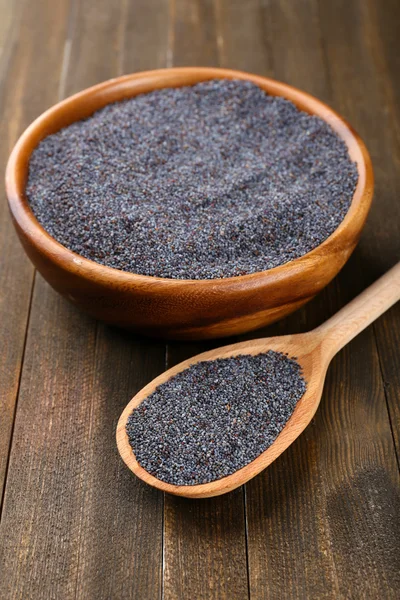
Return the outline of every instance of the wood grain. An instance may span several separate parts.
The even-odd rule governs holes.
[[[7,72],[10,56],[12,52],[15,41],[15,36],[19,29],[19,25],[21,16],[21,11],[23,2],[16,2],[12,3],[8,0],[0,0],[0,13],[2,16],[0,23],[0,76]]]
[[[85,495],[81,506],[82,514],[79,530],[80,547],[79,552],[79,567],[77,571],[77,598],[84,600],[88,598],[111,598],[119,600],[142,598],[157,598],[161,596],[162,576],[163,499],[161,494],[136,481],[123,469],[115,445],[114,433],[118,415],[125,401],[142,385],[163,369],[165,364],[165,348],[163,344],[151,343],[146,340],[133,339],[131,335],[100,325],[97,337],[93,384],[94,394],[90,418],[87,424],[88,446],[85,463]]]
[[[239,69],[269,77],[273,77],[272,55],[270,51],[270,45],[272,41],[267,34],[263,17],[264,9],[264,3],[259,0],[247,0],[244,4],[243,0],[215,0],[216,14],[216,22],[219,58],[220,66],[227,68]]]
[[[121,73],[123,46],[123,32],[125,28],[126,10],[126,0],[114,0],[112,9],[108,0],[98,0],[94,2],[90,0],[71,0],[71,10],[69,26],[69,34],[66,46],[67,60],[64,70],[64,80],[61,92],[63,99],[87,87],[103,81],[105,78],[117,76]]]
[[[75,598],[77,574],[79,563],[80,532],[86,485],[86,457],[90,449],[90,437],[87,424],[91,419],[94,395],[93,382],[93,360],[95,348],[95,327],[89,319],[83,317],[52,292],[39,277],[35,288],[11,454],[1,526],[1,536],[4,541],[0,550],[1,579],[5,586],[3,593],[6,598]]]
[[[46,1],[37,6],[17,1],[3,5],[2,16],[2,49],[0,74],[1,78],[0,99],[1,118],[0,127],[0,162],[4,171],[8,155],[18,136],[34,117],[57,100],[57,94],[62,58],[62,52],[66,31],[68,1],[61,0],[57,9]],[[0,205],[0,253],[2,258],[0,265],[0,346],[3,350],[0,355],[0,492],[2,492],[6,469],[22,363],[33,279],[33,269],[26,257],[13,230],[4,198]],[[40,52],[48,56],[46,63],[34,59]],[[48,28],[49,34],[43,38],[43,27]],[[21,35],[24,41],[23,45],[16,43]],[[46,76],[49,69],[53,75],[50,79]]]
[[[400,22],[400,12],[396,3],[389,0],[384,3],[372,1],[363,7],[365,39],[370,43],[370,59],[373,66],[373,75],[378,82],[382,97],[377,99],[376,110],[380,112],[383,105],[386,116],[386,127],[378,132],[379,138],[377,148],[384,147],[383,153],[377,151],[375,160],[382,175],[379,182],[379,195],[382,211],[373,222],[377,224],[372,233],[375,251],[379,258],[379,268],[385,267],[389,261],[400,256],[399,228],[400,218],[400,204],[395,200],[400,195],[400,183],[398,175],[400,164],[400,121],[398,107],[400,103],[400,79],[398,75],[400,67],[400,54],[398,50],[398,33]],[[400,396],[400,370],[396,365],[397,350],[400,346],[400,307],[396,306],[374,326],[379,352],[381,369],[392,429],[396,445],[398,461],[400,466],[400,406],[398,400]]]
[[[382,3],[371,1],[367,3],[357,2],[348,7],[349,19],[346,23],[347,31],[351,28],[351,18],[359,24],[353,33],[351,47],[348,40],[340,49],[340,53],[348,53],[351,57],[346,66],[347,71],[343,73],[336,69],[332,69],[332,79],[343,104],[348,103],[346,94],[350,94],[359,102],[362,94],[369,93],[368,104],[357,110],[355,105],[348,106],[349,115],[362,134],[371,139],[370,147],[377,178],[377,202],[373,204],[370,217],[359,250],[365,265],[368,261],[368,269],[363,270],[364,281],[369,282],[371,278],[380,274],[394,261],[400,258],[400,240],[399,236],[400,208],[397,201],[400,191],[400,184],[398,175],[400,162],[400,121],[396,104],[400,96],[400,83],[396,67],[399,53],[394,50],[396,24],[399,20],[399,13],[392,3]],[[392,428],[399,456],[400,417],[398,407],[400,385],[398,368],[393,369],[393,356],[400,333],[400,309],[397,305],[374,327],[380,358],[380,365]],[[332,37],[328,23],[335,17],[325,8],[321,14],[325,16],[325,30],[323,34],[326,38],[327,49],[335,63],[338,59],[339,50]],[[377,83],[370,89],[367,82],[372,80]],[[351,77],[357,77],[357,84]],[[376,118],[379,113],[379,123]]]
[[[126,6],[126,13],[124,21],[124,28],[121,47],[122,51],[121,73],[130,73],[136,71],[142,71],[166,67],[170,50],[170,30],[169,25],[171,0],[136,0],[132,2],[125,0]]]
[[[218,62],[218,46],[216,33],[215,2],[211,0],[171,0],[170,31],[170,53],[167,66],[171,67],[190,66],[216,66]]]

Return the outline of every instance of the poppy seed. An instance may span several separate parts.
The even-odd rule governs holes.
[[[288,100],[268,95],[252,82],[238,80],[214,80],[187,87],[161,89],[106,106],[88,118],[74,123],[41,141],[31,155],[26,194],[33,212],[41,224],[57,241],[80,255],[110,267],[145,275],[179,279],[213,279],[247,274],[276,267],[305,254],[323,242],[338,226],[348,211],[358,180],[357,166],[350,159],[346,145],[325,121],[300,111]]]

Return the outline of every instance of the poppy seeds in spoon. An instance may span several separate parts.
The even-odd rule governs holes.
[[[299,363],[284,354],[272,351],[254,356],[245,355],[196,363],[157,387],[128,417],[126,428],[130,444],[138,462],[145,470],[162,481],[177,485],[191,485],[208,483],[234,473],[255,459],[271,445],[285,426],[307,388]]]
[[[108,105],[84,120],[78,121],[43,139],[30,156],[26,196],[36,218],[53,238],[76,253],[103,265],[138,274],[178,279],[211,279],[242,275],[270,269],[303,255],[319,245],[338,227],[348,211],[358,180],[357,167],[348,154],[347,146],[324,120],[300,111],[290,101],[269,95],[250,81],[220,79],[179,88],[165,88]]]

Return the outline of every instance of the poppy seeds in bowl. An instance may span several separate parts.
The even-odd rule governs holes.
[[[242,275],[271,269],[303,255],[319,245],[338,227],[348,211],[358,180],[357,165],[351,161],[346,145],[326,122],[299,110],[290,101],[269,95],[249,81],[219,79],[179,88],[165,88],[108,105],[84,120],[78,121],[43,139],[31,154],[25,195],[36,218],[52,237],[69,249],[100,264],[138,274],[177,279],[213,279]]]

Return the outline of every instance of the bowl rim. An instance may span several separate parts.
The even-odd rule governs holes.
[[[13,148],[6,167],[6,192],[12,217],[29,241],[42,255],[62,269],[95,282],[159,286],[203,286],[208,288],[235,285],[257,285],[261,278],[279,280],[289,278],[304,268],[305,262],[314,263],[336,246],[337,241],[356,223],[357,231],[361,231],[368,214],[373,194],[373,171],[370,155],[363,141],[346,120],[330,107],[313,96],[292,86],[274,79],[236,70],[208,67],[178,67],[139,72],[111,79],[85,89],[55,104],[40,115],[26,128]],[[60,243],[47,232],[35,217],[25,195],[25,186],[31,153],[42,139],[68,125],[85,118],[108,104],[157,89],[190,85],[212,79],[239,79],[251,81],[271,95],[281,96],[291,101],[304,111],[317,116],[326,121],[346,144],[351,158],[356,164],[359,176],[357,185],[349,208],[343,220],[327,239],[306,254],[267,270],[224,278],[204,279],[177,279],[138,274],[103,265],[76,253]],[[89,108],[86,116],[70,117],[82,104]],[[50,124],[54,118],[60,119],[63,115],[68,117],[60,127],[52,128]],[[118,99],[110,99],[118,91]]]

